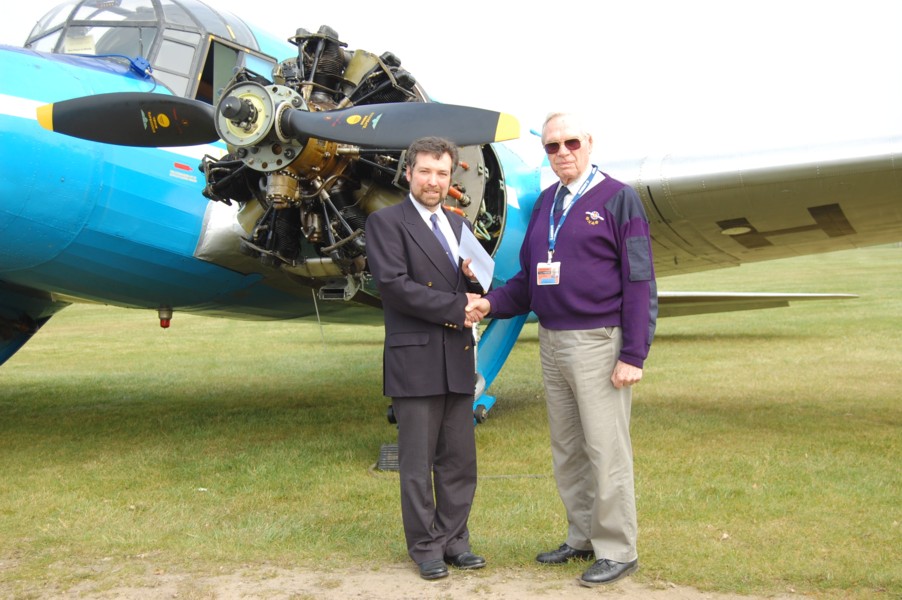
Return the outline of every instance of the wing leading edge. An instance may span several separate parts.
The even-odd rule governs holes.
[[[840,300],[858,298],[856,294],[803,293],[705,292],[677,292],[659,291],[659,317],[682,316],[770,308],[787,307],[791,302],[815,300]]]
[[[70,304],[57,300],[46,293],[13,285],[0,281],[0,366],[11,357],[55,314]]]

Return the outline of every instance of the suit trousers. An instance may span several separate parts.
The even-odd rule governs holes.
[[[567,544],[576,549],[594,550],[596,558],[627,562],[637,558],[637,527],[632,450],[629,429],[631,406],[631,388],[615,389],[610,378],[623,345],[620,327],[610,327],[588,330],[550,330],[539,326],[540,351],[550,432],[553,467],[559,493],[566,510],[568,522]]]
[[[439,396],[404,398],[393,398],[392,406],[398,426],[398,449],[402,519],[409,556],[417,563],[455,555],[470,550],[468,521],[477,483],[477,471],[473,408],[473,395],[448,394]]]

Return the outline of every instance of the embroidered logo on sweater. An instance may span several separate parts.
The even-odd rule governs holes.
[[[585,216],[586,214],[586,222],[593,226],[598,224],[602,221],[604,221],[604,219],[599,212],[595,211],[586,211]]]

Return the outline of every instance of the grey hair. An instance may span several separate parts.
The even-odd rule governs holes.
[[[544,134],[548,123],[554,119],[561,118],[565,119],[570,125],[575,127],[579,131],[581,136],[585,137],[589,137],[590,135],[586,129],[581,118],[570,112],[559,111],[548,113],[543,123],[542,130],[542,138],[544,141]]]

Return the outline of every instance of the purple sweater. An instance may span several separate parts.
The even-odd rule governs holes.
[[[544,328],[556,330],[576,330],[618,326],[622,328],[624,342],[619,360],[641,368],[648,354],[654,333],[657,315],[657,298],[648,221],[639,197],[634,189],[606,175],[605,179],[576,200],[557,236],[553,261],[561,263],[560,284],[540,286],[536,284],[536,264],[548,260],[549,214],[557,184],[550,187],[540,195],[538,208],[533,211],[520,252],[520,271],[503,286],[488,293],[492,318],[507,318],[533,311]]]

